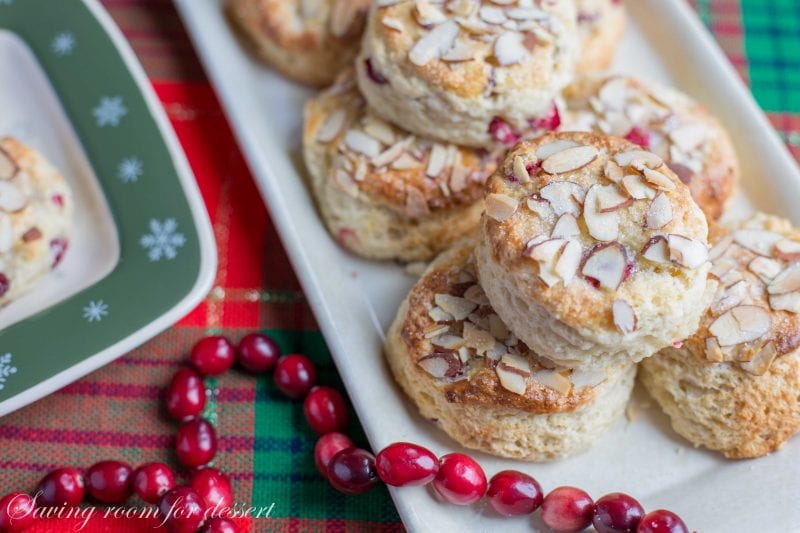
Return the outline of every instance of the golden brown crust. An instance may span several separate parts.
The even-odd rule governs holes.
[[[251,42],[264,60],[290,78],[310,85],[323,86],[330,84],[341,70],[351,63],[357,52],[371,0],[228,0],[227,11],[229,17]]]

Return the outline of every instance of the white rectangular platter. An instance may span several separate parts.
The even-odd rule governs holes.
[[[460,448],[421,417],[396,387],[384,363],[381,351],[383,334],[393,318],[398,304],[414,282],[399,265],[366,263],[343,252],[326,233],[304,184],[300,149],[302,104],[312,93],[286,81],[246,53],[224,17],[219,0],[175,0],[221,99],[332,353],[374,450],[399,439],[417,442],[443,454]],[[800,532],[800,438],[781,451],[759,460],[734,462],[690,446],[671,430],[667,420],[641,390],[633,400],[639,414],[631,420],[620,420],[612,433],[599,439],[594,449],[577,457],[549,464],[528,464],[475,454],[489,475],[506,468],[520,469],[537,477],[546,490],[563,484],[583,487],[595,497],[614,491],[626,491],[638,497],[647,509],[667,507],[682,515],[691,529],[704,532]],[[613,70],[667,82],[694,96],[712,110],[732,133],[745,178],[735,211],[740,215],[752,205],[800,221],[800,174],[793,160],[713,40],[683,0],[631,0],[627,2],[631,20]],[[437,502],[425,488],[392,489],[392,495],[407,529],[414,531],[524,531],[543,528],[537,518],[504,519],[482,506],[461,508]]]

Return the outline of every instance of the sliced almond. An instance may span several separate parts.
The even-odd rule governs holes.
[[[709,361],[714,362],[721,362],[725,361],[725,356],[721,349],[716,337],[707,337],[706,339],[705,356]]]
[[[381,144],[378,140],[362,131],[354,129],[349,129],[346,134],[344,141],[346,146],[355,152],[362,154],[370,158],[373,158],[379,155],[381,151]]]
[[[530,175],[527,169],[526,164],[524,160],[521,156],[515,156],[513,164],[514,174],[515,178],[521,183],[526,183],[530,182]]]
[[[486,197],[485,202],[486,214],[495,220],[501,222],[512,216],[515,212],[518,206],[518,201],[515,199],[504,194],[492,193]]]
[[[515,31],[506,31],[496,39],[494,47],[494,55],[499,65],[504,66],[512,65],[521,62],[528,53],[523,44],[522,35]]]
[[[348,172],[342,169],[337,169],[334,174],[334,181],[345,193],[354,198],[358,197],[359,191],[358,184]]]
[[[391,125],[371,113],[365,117],[363,127],[364,131],[369,135],[378,140],[385,145],[391,145],[395,143],[396,139],[395,131]]]
[[[708,129],[704,124],[697,122],[683,124],[671,131],[669,135],[670,139],[684,152],[688,153],[697,148],[709,137]]]
[[[426,170],[426,176],[433,178],[439,176],[444,169],[447,163],[447,149],[445,146],[435,142],[431,149]]]
[[[654,169],[663,165],[663,160],[654,153],[643,150],[629,150],[629,151],[618,153],[614,156],[614,160],[619,166],[624,167],[632,166],[633,163],[637,163],[648,168]]]
[[[582,257],[582,248],[579,242],[570,239],[565,246],[554,268],[555,272],[563,281],[565,285],[571,282],[577,273]]]
[[[770,283],[767,288],[769,294],[773,295],[784,294],[800,290],[800,262],[791,264],[776,276]]]
[[[461,347],[465,345],[466,341],[461,337],[455,335],[449,334],[443,334],[445,335],[440,335],[431,339],[431,343],[435,346],[453,350],[457,350]]]
[[[771,257],[773,254],[773,250],[776,243],[785,238],[781,235],[767,230],[751,229],[744,228],[734,231],[732,235],[735,242],[740,245],[760,255]]]
[[[627,207],[633,203],[634,199],[630,196],[623,193],[617,185],[606,185],[599,188],[597,197],[599,210],[601,213],[605,213],[618,210]]]
[[[773,342],[769,342],[755,355],[751,361],[747,362],[743,362],[739,364],[742,369],[751,374],[758,376],[765,374],[769,369],[772,363],[777,356],[777,350],[776,350]]]
[[[719,297],[711,304],[710,309],[713,314],[720,314],[742,303],[748,295],[748,284],[745,280],[741,280],[734,283],[730,286],[724,289]]]
[[[719,259],[713,263],[709,273],[715,276],[721,280],[722,278],[727,276],[734,268],[737,268],[737,263],[728,257],[724,257]]]
[[[605,189],[609,187],[616,189],[616,185],[610,185],[606,186],[595,184],[588,191],[585,199],[583,217],[584,221],[591,236],[596,240],[606,242],[613,241],[618,237],[619,231],[619,219],[618,214],[614,211],[604,213],[600,211],[600,199],[605,193]]]
[[[650,229],[658,229],[662,228],[672,221],[673,217],[672,205],[667,196],[663,193],[659,193],[652,201],[648,209],[646,216],[646,227]]]
[[[565,139],[557,140],[547,144],[541,145],[537,150],[535,154],[538,159],[541,160],[545,159],[556,153],[563,151],[567,149],[579,146],[575,141]]]
[[[527,380],[531,373],[527,360],[519,356],[509,354],[505,354],[500,360],[496,368],[496,372],[502,387],[516,394],[522,395],[526,392],[527,386]]]
[[[525,252],[527,256],[539,262],[548,263],[554,262],[555,260],[566,243],[566,239],[557,238],[549,239],[534,245]]]
[[[415,8],[413,12],[415,19],[420,26],[427,28],[446,21],[447,19],[446,15],[436,6],[427,0],[416,0],[415,4]]]
[[[394,144],[382,152],[371,160],[372,165],[377,168],[386,166],[392,163],[404,154],[405,147],[404,142],[401,141]]]
[[[630,196],[635,199],[653,199],[657,192],[651,187],[647,183],[642,176],[631,174],[624,176],[622,180],[623,186]]]
[[[646,181],[656,187],[657,189],[665,191],[671,191],[676,188],[676,184],[666,175],[658,171],[645,167],[643,171]]]
[[[418,66],[423,66],[432,60],[438,58],[450,48],[454,43],[459,32],[459,26],[454,20],[448,20],[434,28],[420,39],[409,52],[409,60],[414,64]]]
[[[615,183],[621,183],[624,176],[622,169],[615,161],[609,160],[606,165],[604,169],[604,173],[606,177],[611,181]]]
[[[721,347],[736,345],[753,341],[760,338],[770,330],[771,321],[769,312],[761,307],[752,305],[741,305],[731,309],[718,317],[709,327],[709,332],[716,337]]]
[[[569,378],[566,377],[556,370],[540,370],[532,374],[532,379],[537,382],[563,395],[568,395],[572,388],[572,383]]]
[[[617,299],[613,301],[612,309],[613,321],[617,329],[624,335],[634,332],[638,327],[638,320],[633,308],[629,303],[621,299]]]
[[[555,181],[543,187],[539,193],[540,197],[549,202],[551,207],[557,216],[569,213],[576,217],[580,215],[581,211],[580,207],[585,198],[585,191],[583,187],[573,182],[565,181]]]
[[[555,215],[555,213],[549,201],[538,195],[534,195],[528,199],[526,203],[527,207],[541,218],[546,220]]]
[[[316,139],[318,142],[327,143],[331,141],[337,137],[343,128],[347,116],[344,110],[337,110],[328,116],[325,121],[316,134]]]
[[[559,174],[573,171],[581,168],[589,164],[596,159],[599,153],[595,147],[591,146],[576,146],[578,147],[568,148],[547,157],[542,163],[542,169],[549,174]]]
[[[464,298],[442,293],[437,293],[434,297],[435,304],[449,314],[453,316],[455,320],[464,320],[477,306],[477,304]]]
[[[709,252],[709,261],[715,261],[725,253],[733,242],[733,238],[731,235],[727,235],[721,239],[713,246]]]
[[[751,261],[748,265],[749,270],[760,278],[764,283],[769,284],[782,270],[782,265],[779,261],[762,256],[758,256]]]
[[[627,256],[621,244],[616,242],[596,246],[591,252],[583,266],[582,270],[582,274],[591,281],[595,283],[601,288],[616,290],[625,278],[629,268]]]
[[[774,246],[775,255],[780,259],[787,261],[800,261],[800,242],[795,241],[788,239],[783,239],[776,242]]]
[[[424,357],[417,361],[417,364],[427,371],[432,376],[439,379],[446,378],[453,378],[460,374],[463,369],[463,364],[460,358],[454,353],[435,353]]]
[[[551,238],[562,238],[566,239],[580,235],[580,229],[578,225],[577,220],[571,213],[566,213],[560,217],[553,228],[551,234]]]
[[[688,268],[697,268],[707,261],[708,254],[708,250],[705,244],[690,238],[681,235],[673,234],[668,234],[668,243],[671,261]]]
[[[28,201],[25,195],[19,187],[10,181],[0,181],[0,210],[12,213],[22,210],[27,206]]]
[[[495,345],[496,340],[490,332],[476,326],[469,322],[464,322],[463,337],[467,341],[468,345],[476,349],[480,353],[484,353],[492,349]]]
[[[785,310],[794,313],[800,313],[800,292],[791,292],[791,293],[771,295],[769,297],[769,303],[771,308],[776,311]]]
[[[656,236],[651,238],[642,250],[642,256],[646,259],[653,262],[661,264],[666,264],[670,263],[670,254],[667,239],[663,236]]]
[[[454,320],[454,317],[442,309],[441,307],[436,306],[431,308],[428,312],[429,317],[436,322],[449,322]]]

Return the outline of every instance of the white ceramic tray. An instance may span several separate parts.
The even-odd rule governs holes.
[[[399,439],[421,443],[442,454],[459,447],[420,416],[395,386],[381,356],[382,335],[394,316],[397,306],[413,282],[398,265],[366,263],[343,252],[325,232],[301,177],[304,171],[300,162],[301,106],[311,92],[283,80],[246,53],[224,18],[219,0],[175,0],[224,105],[361,420],[374,450]],[[590,451],[575,458],[544,465],[527,464],[475,454],[489,475],[504,468],[517,468],[536,476],[546,490],[565,483],[582,487],[596,497],[613,490],[632,493],[649,509],[667,507],[679,513],[693,530],[704,532],[800,532],[800,438],[776,454],[754,461],[730,462],[715,454],[693,449],[670,429],[666,419],[640,390],[633,401],[640,408],[632,423],[624,419]],[[735,211],[741,215],[752,204],[800,222],[800,171],[728,62],[684,0],[629,0],[631,22],[614,69],[676,85],[708,106],[732,133],[745,177]],[[411,531],[526,531],[543,527],[537,518],[502,519],[483,506],[461,508],[437,502],[424,488],[391,490],[405,526]]]

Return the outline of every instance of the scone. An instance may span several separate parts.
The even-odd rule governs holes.
[[[581,73],[608,69],[613,61],[618,43],[622,39],[626,25],[626,15],[624,6],[621,0],[575,0],[577,12],[577,27],[580,38],[580,50],[576,70]]]
[[[331,234],[345,247],[354,253],[371,259],[427,260],[477,228],[482,210],[483,186],[502,154],[429,141],[412,135],[380,119],[365,103],[355,86],[352,72],[344,74],[334,86],[307,103],[305,111],[304,157],[311,176],[311,186],[321,214]]]
[[[555,129],[558,121],[554,100],[573,75],[578,44],[574,3],[570,0],[551,0],[536,3],[532,0],[489,1],[455,0],[445,3],[422,0],[377,0],[370,11],[360,54],[356,63],[360,88],[370,105],[385,119],[415,134],[445,142],[482,147],[498,141],[513,145],[521,137]]]
[[[512,149],[488,183],[476,261],[480,282],[497,313],[517,336],[538,353],[564,366],[587,368],[639,361],[693,333],[705,308],[706,276],[709,268],[706,219],[691,197],[688,189],[658,157],[620,138],[573,132],[546,135],[536,141],[523,143]]]
[[[40,153],[10,137],[2,137],[0,141],[0,306],[5,305],[33,287],[48,273],[58,265],[67,249],[72,225],[71,219],[73,207],[71,192],[62,176]]]
[[[641,375],[644,385],[670,418],[674,429],[694,444],[721,451],[728,458],[749,458],[761,456],[775,450],[800,429],[800,305],[800,230],[792,227],[788,221],[767,215],[759,215],[722,237],[710,252],[713,263],[709,278],[717,288],[712,304],[702,319],[698,331],[679,347],[668,348],[641,364]]]
[[[332,83],[341,70],[351,64],[358,51],[367,11],[372,0],[228,0],[227,11],[231,20],[252,43],[263,60],[291,79],[314,86],[326,86]]]
[[[675,90],[631,77],[598,75],[579,78],[565,89],[564,94],[567,111],[563,113],[563,130],[590,131],[623,137],[659,155],[683,182],[688,185],[695,200],[710,220],[716,220],[722,215],[728,201],[734,193],[739,174],[739,168],[735,152],[727,132],[704,108],[687,96]]]
[[[587,372],[562,368],[539,356],[511,333],[494,311],[477,282],[472,254],[475,241],[462,241],[436,259],[403,302],[387,336],[385,352],[395,378],[426,418],[430,419],[461,445],[499,456],[535,461],[543,461],[571,455],[587,448],[608,430],[624,409],[631,391],[635,374],[635,365],[625,363]]]

